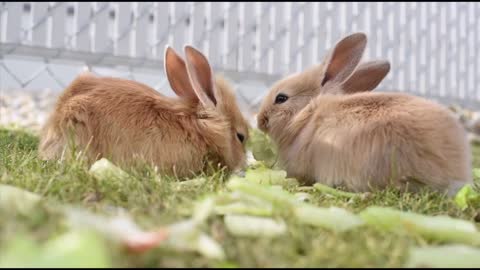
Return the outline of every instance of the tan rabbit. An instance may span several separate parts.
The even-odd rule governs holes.
[[[64,151],[70,151],[67,145],[70,133],[80,151],[85,150],[90,161],[105,157],[119,165],[133,165],[138,161],[146,162],[157,167],[162,172],[175,175],[180,178],[193,176],[205,170],[208,162],[226,167],[231,171],[243,168],[246,163],[245,143],[248,138],[248,124],[239,109],[232,89],[221,76],[214,77],[213,71],[204,55],[190,46],[185,46],[185,63],[170,46],[165,49],[165,69],[170,85],[179,98],[170,98],[141,83],[124,79],[105,77],[101,78],[88,74],[81,75],[72,82],[60,97],[52,114],[43,128],[39,152],[41,157],[47,159],[59,159]]]
[[[471,170],[471,154],[465,130],[449,109],[422,98],[401,93],[371,92],[380,83],[390,70],[390,64],[386,61],[373,61],[358,65],[366,45],[367,37],[362,33],[355,33],[341,40],[328,55],[322,64],[281,80],[274,85],[262,102],[257,119],[257,127],[269,135],[279,148],[279,160],[291,177],[296,177],[309,184],[318,182],[332,186],[345,186],[348,190],[360,192],[384,188],[391,184],[406,190],[418,191],[420,187],[429,187],[442,192],[455,193],[463,184],[472,183]]]

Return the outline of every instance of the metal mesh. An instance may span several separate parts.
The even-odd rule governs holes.
[[[365,32],[369,39],[365,59],[388,59],[392,65],[391,72],[379,86],[379,91],[403,91],[432,98],[447,103],[458,103],[467,107],[476,107],[480,100],[480,94],[476,86],[480,84],[479,57],[477,50],[480,44],[479,30],[480,3],[452,3],[436,2],[415,3],[323,2],[319,3],[285,2],[256,3],[180,2],[175,3],[161,2],[0,2],[0,87],[4,96],[21,90],[36,91],[40,89],[51,89],[54,94],[63,89],[81,70],[86,68],[97,74],[129,78],[143,82],[168,95],[172,94],[163,71],[163,53],[167,43],[180,52],[185,44],[192,44],[207,55],[215,71],[224,73],[234,82],[243,109],[253,113],[271,83],[281,77],[319,63],[329,48],[342,37],[356,31]]]

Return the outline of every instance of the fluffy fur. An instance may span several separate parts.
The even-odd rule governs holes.
[[[70,136],[77,147],[85,152],[90,162],[105,156],[118,165],[133,165],[139,162],[146,162],[157,167],[162,172],[180,177],[189,177],[204,171],[209,162],[233,170],[243,168],[246,162],[245,143],[248,138],[248,125],[238,108],[234,94],[228,83],[220,75],[215,78],[206,58],[194,48],[185,46],[186,62],[169,47],[165,52],[165,68],[169,83],[180,98],[170,98],[141,83],[124,79],[94,76],[90,74],[82,74],[69,85],[59,98],[53,112],[42,130],[40,149],[40,156],[45,159],[57,159],[64,155],[68,157],[68,144]],[[242,134],[245,138],[242,143],[237,134]],[[210,94],[205,101],[205,93]]]
[[[343,186],[352,191],[369,191],[394,185],[406,190],[416,191],[425,186],[452,195],[464,184],[472,183],[471,168],[471,153],[465,130],[450,110],[434,102],[418,97],[401,93],[371,92],[389,72],[390,66],[387,61],[373,61],[358,65],[366,44],[366,35],[358,33],[349,36],[340,41],[321,64],[300,73],[292,75],[276,83],[263,100],[257,119],[259,128],[268,134],[278,146],[280,161],[291,177],[296,177],[309,184],[318,182],[332,186]],[[276,96],[281,93],[289,97],[284,103],[275,104]]]

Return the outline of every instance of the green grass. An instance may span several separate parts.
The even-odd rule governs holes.
[[[226,176],[221,172],[209,177],[208,184],[198,187],[179,187],[174,179],[157,175],[151,168],[147,167],[125,170],[135,177],[121,181],[117,180],[97,180],[88,173],[88,168],[80,162],[59,163],[42,161],[37,158],[38,137],[24,131],[0,129],[0,184],[8,184],[34,192],[54,203],[77,205],[99,213],[110,214],[113,206],[126,209],[139,225],[146,229],[168,224],[187,218],[191,215],[193,202],[203,195],[213,193],[224,189]],[[131,254],[114,245],[108,249],[115,267],[402,267],[407,257],[409,247],[436,243],[421,238],[403,233],[387,233],[364,227],[341,233],[299,224],[287,219],[288,231],[285,235],[270,239],[262,238],[234,237],[228,233],[221,217],[216,216],[208,219],[209,233],[225,250],[227,257],[225,261],[209,260],[195,253],[170,251],[164,248],[158,248],[141,255]],[[433,215],[446,214],[451,216],[473,221],[477,212],[470,208],[462,212],[451,200],[439,194],[426,191],[420,194],[402,193],[392,189],[374,193],[363,199],[336,198],[313,191],[308,191],[312,196],[312,203],[319,206],[335,206],[342,207],[357,213],[370,205],[388,206],[403,210],[411,210],[419,213]],[[41,243],[66,230],[59,213],[46,205],[42,204],[36,209],[25,214],[0,209],[0,250],[5,247],[6,242],[21,233],[25,233]],[[480,147],[476,146],[473,149],[475,156],[474,163],[475,167],[480,167]]]

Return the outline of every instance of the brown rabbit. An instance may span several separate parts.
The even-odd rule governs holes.
[[[85,150],[86,155],[91,162],[104,156],[118,165],[134,165],[138,160],[158,167],[159,171],[179,177],[189,177],[204,171],[209,162],[234,170],[243,168],[246,163],[245,143],[248,138],[248,124],[240,112],[235,96],[231,88],[221,76],[215,77],[206,57],[191,46],[185,46],[186,62],[168,46],[165,51],[165,69],[170,85],[179,98],[166,97],[144,84],[129,80],[106,77],[102,78],[87,74],[82,75],[75,79],[59,98],[53,113],[43,128],[39,152],[43,159],[59,159],[68,150],[69,133],[80,150]]]
[[[322,64],[300,73],[288,77],[276,83],[263,100],[257,119],[259,129],[267,133],[278,146],[280,162],[291,177],[296,177],[309,184],[318,182],[332,186],[344,186],[349,190],[358,192],[384,188],[391,184],[406,190],[418,191],[420,187],[425,186],[452,194],[465,184],[472,183],[471,170],[471,153],[464,128],[449,110],[440,105],[422,98],[401,93],[390,93],[370,92],[380,83],[390,70],[390,64],[386,61],[373,61],[358,65],[366,45],[366,36],[359,32],[342,39],[328,55]]]

